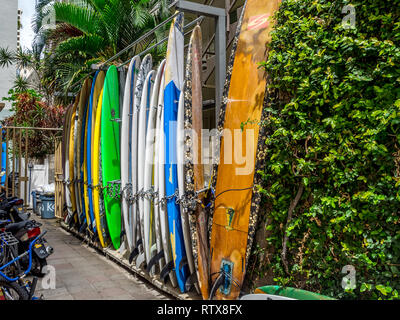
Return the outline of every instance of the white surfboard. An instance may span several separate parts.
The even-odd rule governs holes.
[[[153,87],[148,114],[146,136],[145,154],[144,173],[144,192],[148,195],[144,197],[144,209],[143,213],[144,221],[144,240],[146,252],[146,261],[148,265],[151,258],[156,254],[157,250],[155,243],[155,239],[154,212],[153,201],[150,194],[154,192],[154,155],[155,149],[154,145],[155,141],[156,115],[158,103],[159,91],[160,85],[163,75],[165,64],[165,62],[158,67]],[[154,265],[150,271],[151,276],[155,271]]]
[[[166,266],[173,261],[170,239],[169,228],[168,223],[167,208],[166,203],[160,202],[160,200],[165,198],[166,193],[165,186],[165,138],[163,125],[164,123],[164,95],[160,94],[161,98],[159,106],[160,112],[157,113],[157,122],[160,123],[158,135],[158,149],[157,149],[159,153],[158,157],[158,174],[159,182],[158,189],[159,187],[158,197],[159,211],[159,216],[161,231],[162,245],[164,253],[165,261]],[[169,278],[173,287],[177,287],[177,281],[175,273],[173,271],[169,273]],[[165,78],[164,80],[164,86],[165,84]]]
[[[65,151],[64,149],[65,155],[65,167],[64,180],[69,182],[70,178],[69,162],[69,158],[70,136],[71,132],[70,125],[69,126],[69,132],[66,139],[65,144]],[[72,218],[73,213],[72,210],[72,205],[70,188],[68,184],[65,184],[65,200],[68,214],[66,218],[69,222],[69,218]],[[71,122],[72,111],[68,113],[67,114],[68,118],[67,120],[70,124]]]
[[[138,199],[139,209],[139,217],[144,254],[139,255],[136,261],[138,267],[145,261],[148,261],[148,256],[149,248],[146,246],[150,243],[146,242],[144,220],[144,191],[146,191],[144,188],[145,157],[146,151],[146,137],[148,114],[150,107],[150,102],[155,74],[155,70],[149,72],[147,76],[144,84],[138,120],[139,124],[138,129],[138,146],[137,150],[138,156],[138,191],[140,195]]]
[[[78,140],[78,122],[79,108],[79,104],[77,108],[76,107],[76,112],[74,126],[74,177],[73,177],[75,188],[74,186],[75,197],[77,216],[80,227],[83,222],[82,220],[81,222],[81,212],[80,199],[81,195],[79,194],[78,185],[79,176],[80,168],[78,164],[77,156],[78,152]]]
[[[138,188],[138,135],[139,113],[143,89],[147,74],[152,70],[152,58],[150,53],[143,58],[139,71],[136,83],[134,102],[134,107],[132,119],[131,144],[131,148],[132,152],[131,155],[132,193],[134,197],[137,197],[139,189]],[[142,240],[138,211],[138,203],[137,198],[133,202],[131,209],[132,211],[132,238],[134,242],[134,247],[139,250],[140,253],[142,251],[142,245],[139,245],[139,241]],[[137,260],[135,260],[135,261],[137,265]]]
[[[163,104],[164,98],[163,91],[165,86],[165,82],[164,69],[163,74],[161,80],[157,104],[156,123],[155,149],[154,156],[154,191],[155,195],[154,204],[154,220],[155,234],[157,253],[162,252],[163,248],[162,242],[161,227],[159,211],[159,161],[159,156],[160,152],[159,147],[160,132],[163,132],[163,125],[161,122],[161,115]],[[165,259],[164,254],[159,260],[159,266],[161,271],[165,263]],[[166,60],[161,61],[161,66],[165,65]]]
[[[128,201],[127,196],[129,193],[128,187],[131,192],[132,177],[131,160],[132,156],[131,141],[132,123],[131,119],[133,114],[134,104],[134,92],[136,85],[137,76],[140,65],[140,57],[136,56],[131,60],[126,78],[125,86],[125,90],[121,121],[122,119],[121,128],[121,190],[123,190],[123,196],[121,199],[121,206],[127,242],[129,251],[132,252],[135,245],[133,237],[133,230],[137,226],[133,224],[132,213],[132,209]]]
[[[177,165],[178,181],[179,197],[181,200],[185,193],[185,185],[184,181],[185,177],[184,162],[184,96],[183,91],[180,96],[178,109],[177,126]],[[189,267],[190,275],[196,272],[193,258],[191,237],[188,213],[185,207],[180,205],[181,218],[186,255]],[[198,293],[200,293],[197,283],[196,283],[195,287]]]

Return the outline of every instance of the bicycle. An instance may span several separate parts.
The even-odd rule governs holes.
[[[22,280],[30,271],[32,267],[32,253],[33,247],[37,241],[45,235],[48,231],[44,231],[30,242],[28,250],[16,257],[16,246],[19,241],[8,232],[0,233],[0,261],[3,265],[0,268],[0,300],[36,300],[41,299],[34,296],[38,279],[37,277],[34,277],[32,281],[29,281],[24,284]],[[27,255],[29,255],[29,261],[28,268],[22,272],[19,262],[20,259]]]

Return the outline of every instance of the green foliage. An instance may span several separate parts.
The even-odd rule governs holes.
[[[62,127],[64,113],[65,111],[64,107],[60,105],[56,106],[50,106],[44,102],[40,101],[42,97],[33,88],[21,91],[12,89],[8,93],[10,96],[2,99],[12,102],[12,107],[13,115],[7,118],[2,121],[2,126],[30,127],[45,128],[58,128]],[[41,130],[30,130],[26,133],[22,131],[21,142],[22,142],[21,149],[25,151],[25,135],[28,134],[28,157],[40,158],[48,154],[54,153],[54,142],[56,138],[60,138],[60,132],[47,131]],[[16,142],[14,150],[17,153],[19,149],[20,131],[16,131]]]
[[[268,247],[273,248],[265,263],[258,264],[257,259],[253,256],[258,273],[273,272],[276,283],[303,288],[338,298],[379,299],[397,299],[400,286],[400,111],[400,1],[375,0],[355,0],[351,2],[356,11],[356,23],[354,28],[347,28],[341,23],[348,13],[343,14],[342,10],[351,1],[305,0],[283,0],[269,46],[269,59],[261,65],[268,73],[268,115],[264,123],[268,132],[264,142],[268,145],[266,169],[262,172],[264,183],[262,191],[265,196],[265,219]],[[352,265],[356,270],[356,289],[346,291],[341,287],[342,267]],[[301,185],[304,185],[304,191],[287,226],[288,211]],[[288,237],[287,272],[281,254],[285,231]]]
[[[62,25],[64,30],[67,25],[80,32],[80,34],[61,38],[57,38],[60,27],[44,36],[52,43],[53,58],[62,71],[56,73],[56,81],[64,90],[69,89],[69,85],[85,76],[92,71],[86,62],[96,59],[100,62],[106,60],[125,48],[159,23],[169,15],[166,1],[138,0],[84,0],[79,3],[73,3],[57,2],[52,5],[58,25]],[[156,36],[145,39],[131,50],[120,56],[118,61],[112,62],[118,64],[128,59],[141,50],[145,49],[159,40],[161,34],[156,32]],[[156,60],[161,51],[166,52],[161,48],[153,51]],[[42,24],[39,19],[38,25]],[[156,4],[159,8],[155,9]]]

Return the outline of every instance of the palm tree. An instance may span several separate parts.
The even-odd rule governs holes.
[[[37,10],[42,12],[37,14],[33,23],[37,32],[36,42],[42,49],[44,42],[50,55],[49,60],[57,66],[56,75],[56,86],[67,90],[72,83],[88,74],[93,63],[103,62],[123,49],[155,26],[169,15],[167,0],[83,0],[73,3],[58,2],[51,4],[51,0],[39,0]],[[121,56],[117,63],[127,59],[150,45],[162,37],[166,33],[167,27],[157,32],[155,38],[145,39],[130,51]],[[43,18],[48,15],[49,10],[53,10],[58,24],[54,30],[42,30]],[[155,52],[157,56],[165,52],[165,47]]]
[[[30,51],[12,51],[7,48],[0,48],[0,67],[6,67],[14,63],[19,69],[28,68],[34,71],[38,80],[35,88],[44,96],[48,103],[51,103],[55,92],[67,92],[72,83],[88,75],[91,71],[91,64],[105,61],[139,38],[169,16],[168,4],[170,0],[77,0],[72,3],[58,2],[51,0],[37,0],[36,13],[32,22],[32,26],[36,35]],[[150,37],[139,43],[135,47],[121,55],[114,63],[118,64],[158,41],[168,33],[168,25],[154,33],[156,37]],[[166,49],[165,44],[152,51],[153,59],[157,60],[164,56]],[[57,18],[55,28],[51,29],[46,28],[46,20],[52,14]]]

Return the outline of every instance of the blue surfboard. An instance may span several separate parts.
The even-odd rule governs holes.
[[[86,212],[84,194],[84,173],[83,169],[84,161],[84,157],[85,149],[84,151],[85,135],[85,125],[86,117],[88,110],[90,98],[87,102],[84,110],[82,122],[81,139],[80,143],[81,143],[80,155],[79,172],[80,181],[79,182],[81,185],[81,200],[82,206],[81,221],[83,221],[80,232],[82,232],[82,228],[85,224],[88,225],[90,224],[90,221],[86,221]]]
[[[2,142],[2,150],[1,167],[1,172],[6,171],[6,150],[7,144],[4,142]],[[3,175],[1,178],[1,185],[3,186],[5,185],[6,175]]]
[[[87,129],[88,127],[87,136],[87,148],[86,152],[87,162],[87,168],[88,190],[89,214],[91,219],[90,223],[90,227],[96,235],[97,231],[95,224],[95,220],[93,208],[93,203],[92,190],[91,186],[92,184],[91,165],[91,161],[92,129],[91,131],[92,123],[93,102],[93,98],[97,76],[99,72],[97,71],[94,77],[92,84],[91,92],[89,100],[88,116],[88,120]]]
[[[184,48],[183,21],[183,14],[179,14],[174,20],[171,26],[167,54],[165,76],[164,103],[164,121],[165,147],[165,184],[167,201],[168,223],[170,235],[171,245],[177,281],[181,292],[185,292],[185,285],[189,272],[187,264],[182,263],[186,257],[181,219],[180,207],[176,202],[176,196],[174,196],[178,188],[177,165],[177,134],[176,129],[178,109],[178,103],[183,86]]]

